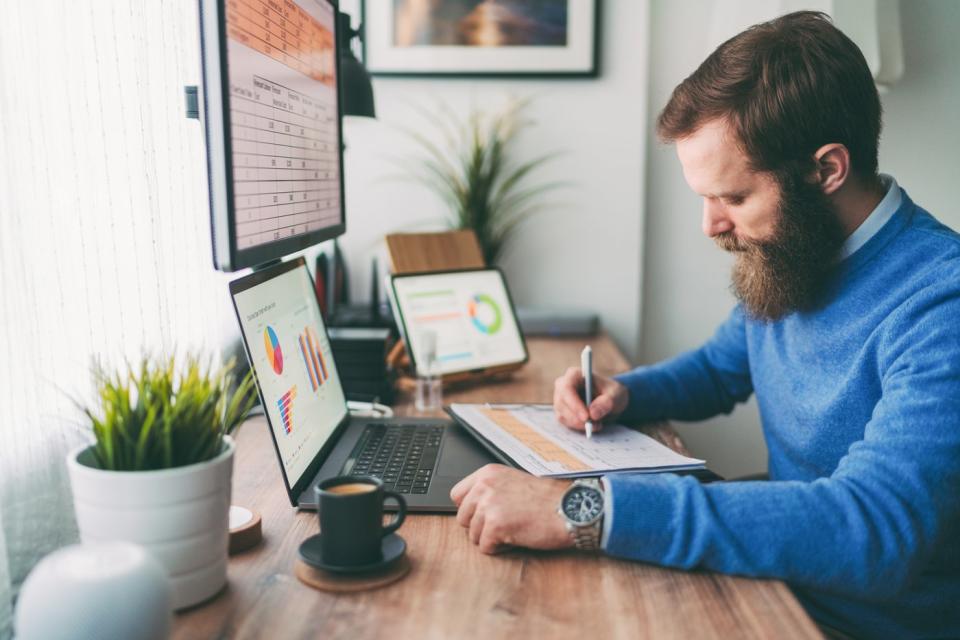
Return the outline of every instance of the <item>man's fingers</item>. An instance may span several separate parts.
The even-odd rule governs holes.
[[[553,403],[555,412],[559,421],[569,428],[583,430],[583,424],[589,417],[588,411],[581,398],[579,391],[583,384],[582,374],[578,368],[570,366],[561,377],[556,380],[554,387]]]
[[[579,397],[575,396],[572,400],[568,400],[563,404],[568,414],[572,416],[575,422],[575,426],[579,428],[583,428],[583,423],[589,419],[589,414],[586,406]]]
[[[478,470],[466,477],[455,485],[450,492],[450,496],[453,502],[458,506],[460,506],[462,500],[468,493],[477,480]]]
[[[558,420],[562,425],[571,429],[578,429],[578,423],[574,417],[567,412],[565,408],[560,411],[556,411],[556,416]]]
[[[560,392],[559,401],[555,406],[568,414],[581,425],[588,417],[587,408],[578,394],[572,393]]]
[[[590,418],[594,421],[599,421],[606,417],[613,409],[613,399],[608,394],[602,394],[595,399],[591,404],[589,408]]]
[[[582,379],[578,375],[575,379],[568,375],[564,375],[556,382],[554,390],[554,405],[571,404],[575,405],[578,403],[582,404],[580,397],[579,390],[583,383]]]
[[[482,509],[476,509],[474,512],[469,524],[469,537],[472,543],[476,545],[479,544],[484,527],[484,514]]]
[[[495,554],[504,551],[508,547],[499,540],[493,528],[489,527],[485,527],[477,542],[480,551],[486,554]]]
[[[470,526],[476,510],[479,499],[479,491],[475,490],[465,496],[459,506],[456,516],[458,524],[463,527]]]

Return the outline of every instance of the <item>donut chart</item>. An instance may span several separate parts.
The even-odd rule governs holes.
[[[283,372],[283,356],[277,335],[272,327],[267,326],[264,332],[264,343],[267,357],[275,373],[279,375]]]
[[[501,329],[503,322],[503,315],[499,306],[492,297],[486,294],[478,294],[469,299],[467,307],[468,315],[474,327],[482,333],[489,335],[495,334]]]

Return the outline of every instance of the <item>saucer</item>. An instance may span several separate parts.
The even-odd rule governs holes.
[[[299,547],[299,556],[307,564],[315,568],[330,572],[348,574],[371,572],[387,568],[405,554],[406,544],[403,538],[394,533],[384,537],[381,544],[382,554],[382,559],[376,562],[362,565],[354,565],[346,566],[333,563],[323,557],[321,545],[322,534],[317,534],[306,539]]]

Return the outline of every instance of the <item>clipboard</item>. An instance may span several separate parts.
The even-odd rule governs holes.
[[[702,465],[685,468],[677,467],[637,467],[617,469],[611,468],[598,470],[594,473],[583,472],[556,474],[533,474],[546,477],[567,478],[597,477],[614,474],[639,474],[648,475],[658,473],[672,473],[676,475],[691,475],[703,484],[724,479],[708,468],[701,460]],[[445,405],[444,411],[499,462],[507,466],[523,471],[532,472],[511,456],[462,415],[456,411],[452,405]],[[539,411],[545,410],[548,405],[512,404],[487,404],[483,405],[489,409],[533,408]],[[633,427],[625,427],[631,431],[634,431],[646,438],[650,437]],[[482,405],[459,405],[463,407],[474,407]],[[657,441],[657,446],[666,447]]]

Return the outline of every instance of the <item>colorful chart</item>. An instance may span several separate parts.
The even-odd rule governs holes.
[[[283,356],[277,335],[272,327],[267,326],[264,332],[264,341],[267,357],[271,364],[276,374],[282,374],[283,368]]]
[[[303,334],[299,335],[299,342],[302,356],[313,391],[317,391],[329,377],[328,371],[322,351],[319,346],[319,342],[313,329],[305,326]]]
[[[293,401],[296,397],[297,393],[297,388],[294,384],[277,402],[285,432],[289,435],[292,431],[292,409]]]
[[[488,335],[492,335],[498,332],[502,326],[502,322],[503,318],[501,310],[497,304],[489,295],[483,294],[476,294],[468,303],[468,314],[474,326],[481,332]]]

